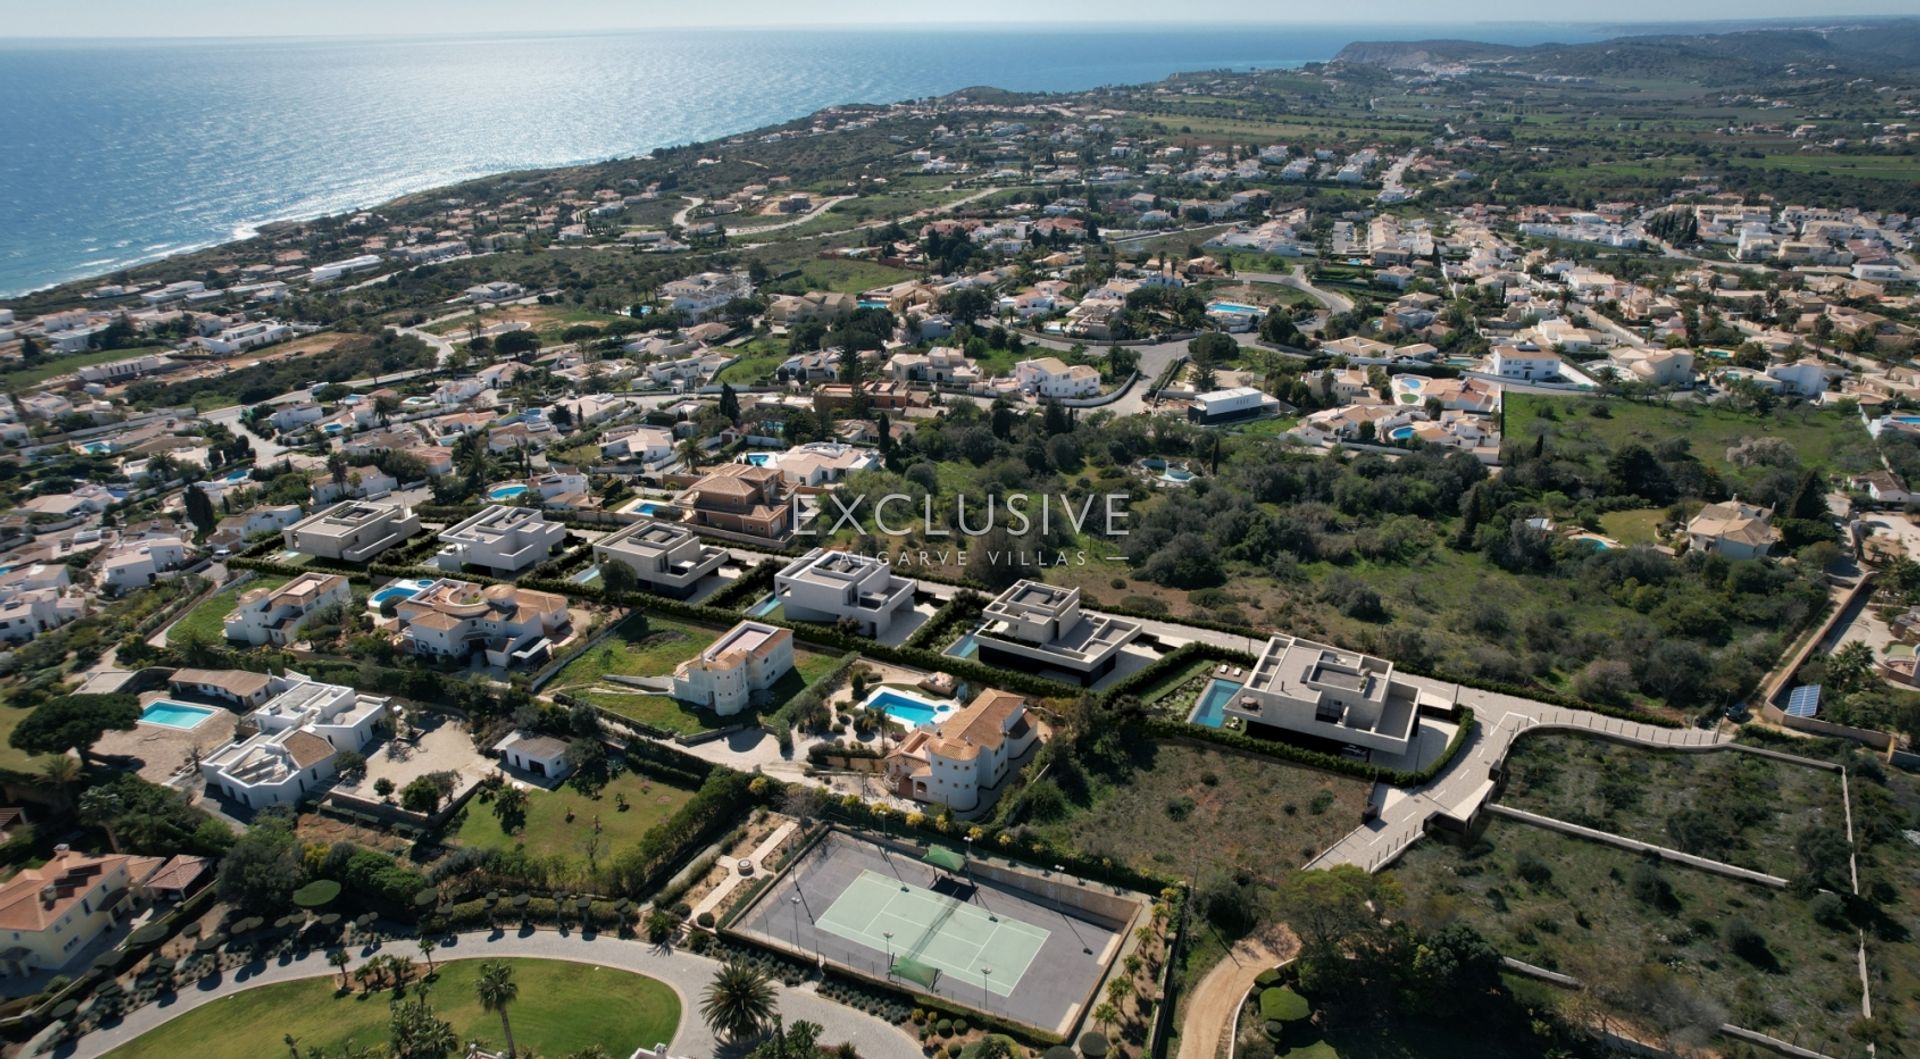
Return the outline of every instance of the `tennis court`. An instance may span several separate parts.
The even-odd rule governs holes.
[[[816,922],[817,928],[890,955],[897,965],[912,961],[937,969],[941,974],[1006,998],[1012,993],[1051,934],[1047,930],[996,915],[980,905],[967,903],[962,896],[937,893],[868,869],[852,882]]]

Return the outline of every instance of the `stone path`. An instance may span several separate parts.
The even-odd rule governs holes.
[[[524,957],[574,961],[640,973],[664,982],[678,994],[682,1008],[680,1027],[669,1045],[672,1054],[693,1059],[709,1059],[723,1050],[699,1016],[700,996],[721,964],[710,958],[605,935],[592,938],[545,930],[522,932],[476,932],[458,935],[435,953],[436,962],[480,958]],[[180,1015],[251,988],[281,982],[320,977],[338,978],[339,971],[327,964],[324,952],[316,952],[224,974],[210,985],[189,987],[167,1002],[151,1004],[128,1014],[119,1024],[95,1031],[53,1054],[64,1059],[93,1059]],[[817,996],[811,984],[797,988],[778,987],[780,1013],[789,1023],[801,1018],[823,1026],[822,1042],[851,1042],[864,1059],[922,1059],[918,1042],[890,1024]],[[354,968],[380,952],[417,956],[412,939],[397,939],[378,951],[354,950]],[[614,1055],[661,1043],[651,1041],[602,1041]]]
[[[750,878],[758,878],[767,872],[766,859],[799,827],[796,821],[788,820],[775,829],[747,858],[754,866],[755,876],[747,876],[740,874],[734,865],[727,865],[728,873],[719,886],[705,896],[692,910],[691,920],[697,922],[701,914],[713,911],[736,889]]]

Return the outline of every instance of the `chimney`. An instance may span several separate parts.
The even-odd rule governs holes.
[[[52,884],[47,884],[40,889],[40,898],[43,908],[51,909],[54,905],[58,894],[58,888]]]
[[[66,843],[59,843],[54,846],[54,860],[63,859],[69,855],[71,851],[70,845]]]

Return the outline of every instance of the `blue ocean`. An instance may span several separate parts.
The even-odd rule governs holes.
[[[1458,24],[1445,26],[1089,30],[1069,27],[980,30],[689,30],[548,36],[0,42],[0,271],[0,294],[17,293],[248,235],[255,225],[369,206],[394,196],[492,172],[590,161],[731,134],[845,102],[892,102],[980,85],[1051,92],[1150,81],[1181,71],[1284,67],[1329,58],[1352,40],[1463,37],[1515,44],[1593,39],[1586,27]]]

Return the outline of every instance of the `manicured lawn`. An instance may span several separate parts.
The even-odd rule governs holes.
[[[113,1059],[251,1059],[287,1053],[283,1038],[290,1034],[301,1048],[336,1053],[351,1045],[358,1048],[386,1045],[390,1017],[389,994],[336,996],[337,974],[251,989],[188,1012],[108,1054]],[[508,1010],[517,1046],[522,1053],[561,1056],[598,1044],[620,1052],[630,1041],[670,1041],[682,1015],[676,993],[665,984],[643,976],[582,963],[528,959],[510,959],[520,998]],[[481,1008],[474,991],[481,959],[441,962],[429,995],[437,1015],[451,1024],[459,1041],[479,1041],[491,1050],[504,1050],[499,1016]]]
[[[554,791],[531,789],[522,829],[522,840],[504,831],[490,801],[471,800],[455,837],[456,844],[508,850],[523,844],[530,854],[545,856],[559,855],[582,859],[597,816],[601,827],[600,858],[638,842],[647,832],[690,800],[693,792],[666,784],[651,776],[626,771],[608,784],[594,799],[566,784]],[[623,796],[629,808],[621,811],[616,802]]]
[[[12,747],[8,741],[12,732],[31,711],[0,702],[0,768],[30,772],[38,769],[42,756],[30,754]]]
[[[620,685],[603,680],[608,675],[655,677],[670,675],[676,666],[710,645],[725,630],[691,624],[655,615],[625,618],[621,629],[572,662],[547,685],[548,693],[564,691],[628,718],[672,732],[691,734],[753,719],[750,712],[724,717],[662,695],[622,689]],[[836,656],[796,648],[794,669],[774,686],[767,709],[777,708],[831,668]]]
[[[1603,1000],[1630,1021],[1699,1003],[1725,1011],[1715,1018],[1835,1055],[1856,1054],[1845,1027],[1857,1015],[1860,996],[1852,927],[1830,928],[1814,921],[1806,901],[1798,896],[1671,864],[1650,867],[1630,852],[1496,817],[1470,849],[1432,836],[1415,844],[1389,874],[1405,892],[1406,914],[1419,922],[1455,916],[1480,930],[1500,953],[1600,984]],[[1731,942],[1744,928],[1757,932],[1764,947],[1744,958]],[[1745,797],[1728,788],[1725,798]]]
[[[1209,868],[1240,869],[1266,880],[1276,880],[1358,826],[1370,784],[1212,747],[1140,742],[1122,773],[1089,775],[1089,790],[1081,797],[1067,790],[1070,808],[1065,818],[1033,825],[1047,840],[1118,860],[1142,870],[1206,875]]]
[[[208,597],[181,618],[168,632],[169,640],[196,635],[216,643],[224,641],[224,617],[233,611],[240,596],[251,589],[267,584],[267,580],[256,577],[226,588]]]
[[[1664,753],[1574,735],[1538,734],[1520,738],[1507,762],[1509,782],[1500,800],[1514,807],[1790,878],[1799,870],[1794,843],[1803,829],[1816,826],[1845,830],[1839,774],[1742,752]],[[1672,824],[1677,814],[1706,810],[1724,829],[1727,845],[1701,844],[1696,833]],[[1737,804],[1709,805],[1702,792],[1737,792]]]
[[[1666,519],[1664,509],[1645,508],[1609,512],[1600,517],[1601,530],[1608,536],[1625,545],[1652,545],[1658,543],[1657,527]]]

